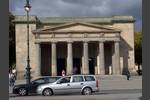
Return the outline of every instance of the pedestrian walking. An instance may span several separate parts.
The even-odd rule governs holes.
[[[13,73],[10,73],[9,77],[10,81],[10,86],[12,86],[13,88],[15,81],[15,77]]]
[[[128,71],[127,70],[126,77],[127,75],[127,80],[129,80],[130,76],[130,72]]]
[[[13,67],[12,72],[14,75],[15,81],[16,79],[17,73],[15,67],[14,69]]]
[[[11,86],[11,72],[9,72],[9,86]]]

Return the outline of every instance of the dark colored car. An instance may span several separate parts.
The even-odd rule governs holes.
[[[47,77],[42,77],[34,80],[32,81],[31,82],[28,86],[28,84],[19,84],[14,86],[13,89],[13,94],[18,94],[24,96],[30,94],[28,93],[32,94],[30,93],[36,93],[36,90],[39,85],[48,83],[52,83],[56,81],[62,77],[60,76],[52,76],[54,77],[50,76],[45,76]]]

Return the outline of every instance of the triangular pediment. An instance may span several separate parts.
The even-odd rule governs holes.
[[[109,27],[93,24],[89,23],[85,23],[75,22],[77,23],[73,23],[65,24],[53,27],[48,27],[44,29],[38,30],[36,31],[40,32],[38,31],[43,32],[120,32],[120,30],[112,28],[113,27]]]

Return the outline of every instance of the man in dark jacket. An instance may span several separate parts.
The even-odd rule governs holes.
[[[130,73],[127,69],[126,77],[127,75],[127,79],[128,81],[130,77]]]

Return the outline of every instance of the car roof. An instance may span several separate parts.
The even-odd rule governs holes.
[[[74,74],[72,75],[66,75],[66,77],[69,76],[67,77],[71,76],[69,77],[74,76],[96,76],[92,74]]]
[[[36,77],[31,80],[34,80],[42,78],[47,78],[60,77],[61,78],[63,76],[38,76],[40,77]]]

